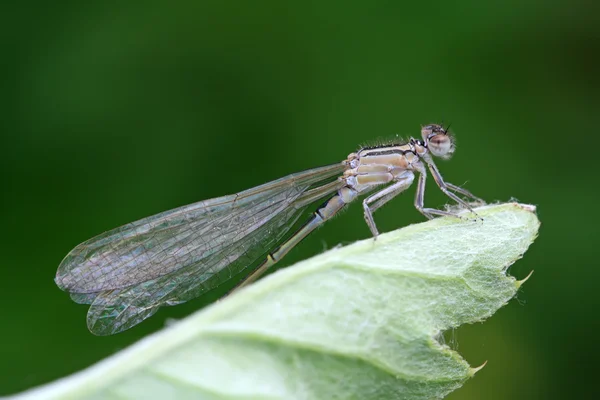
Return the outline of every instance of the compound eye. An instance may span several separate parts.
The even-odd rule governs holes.
[[[422,138],[426,141],[433,135],[442,134],[446,134],[446,132],[442,126],[437,124],[429,124],[431,125],[422,126],[421,132]]]
[[[450,137],[444,133],[440,134],[435,134],[428,138],[428,147],[431,152],[434,156],[441,157],[447,157],[451,155],[452,149],[452,141]]]

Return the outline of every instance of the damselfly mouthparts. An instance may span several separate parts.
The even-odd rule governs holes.
[[[87,317],[88,328],[96,335],[109,335],[128,329],[154,314],[161,306],[179,304],[197,297],[243,272],[250,271],[240,285],[245,285],[255,280],[286,254],[307,235],[361,195],[380,189],[363,200],[364,216],[373,236],[379,235],[372,213],[413,184],[415,173],[419,175],[414,206],[428,218],[438,215],[456,215],[452,212],[424,207],[425,183],[428,169],[442,191],[461,206],[472,211],[470,205],[455,193],[479,202],[484,202],[464,189],[444,181],[431,157],[449,158],[454,151],[453,139],[442,126],[434,124],[422,127],[422,139],[410,139],[407,143],[369,147],[350,154],[343,162],[291,175],[233,195],[202,201],[148,217],[101,234],[75,247],[60,264],[55,280],[58,286],[69,293],[75,302],[91,305]],[[287,233],[310,205],[319,201],[323,202],[314,212],[308,221],[292,234]]]

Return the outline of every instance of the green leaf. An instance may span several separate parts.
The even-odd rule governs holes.
[[[243,290],[143,340],[114,356],[74,376],[22,394],[26,397],[63,398],[111,398],[286,399],[423,399],[440,398],[459,387],[476,372],[459,354],[436,340],[445,330],[488,318],[514,296],[521,283],[506,274],[507,268],[524,253],[537,235],[539,223],[533,206],[508,203],[477,208],[482,221],[441,218],[410,226],[319,255],[273,274]]]

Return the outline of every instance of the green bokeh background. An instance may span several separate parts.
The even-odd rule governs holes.
[[[0,82],[1,265],[0,288],[0,394],[9,394],[65,376],[114,353],[163,326],[167,318],[181,318],[206,304],[206,299],[163,310],[134,329],[112,337],[95,337],[86,330],[86,307],[74,304],[52,281],[62,257],[78,243],[108,229],[177,206],[245,189],[293,172],[338,161],[367,141],[419,134],[420,124],[434,122],[452,123],[459,145],[452,161],[438,163],[445,178],[490,201],[516,199],[537,205],[542,225],[539,239],[510,272],[520,278],[536,270],[516,299],[483,324],[462,327],[450,334],[452,343],[474,367],[488,360],[488,365],[449,399],[590,398],[595,385],[598,352],[592,325],[598,322],[599,290],[597,203],[599,191],[595,152],[598,148],[600,23],[595,2],[468,1],[452,2],[359,2],[199,1],[126,3],[76,1],[4,4],[2,12]],[[282,262],[282,267],[334,246],[370,236],[359,206],[355,206],[309,237]],[[424,220],[412,205],[414,188],[375,214],[380,232]],[[426,203],[440,207],[446,200],[430,181]]]

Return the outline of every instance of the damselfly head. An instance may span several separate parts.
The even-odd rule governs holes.
[[[432,155],[445,159],[450,158],[455,150],[455,146],[453,136],[449,135],[447,129],[444,129],[441,125],[435,124],[431,124],[422,127],[421,133],[426,146],[427,146]]]

